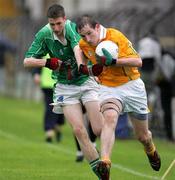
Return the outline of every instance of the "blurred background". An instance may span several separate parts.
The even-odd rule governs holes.
[[[34,85],[30,69],[24,69],[23,64],[24,55],[30,44],[33,40],[35,33],[43,26],[47,23],[46,12],[49,6],[54,3],[59,3],[65,7],[67,18],[74,20],[78,15],[88,13],[92,14],[98,19],[100,23],[107,27],[114,27],[123,32],[131,41],[136,49],[137,51],[139,41],[144,37],[151,33],[153,33],[162,48],[169,52],[175,58],[175,5],[174,0],[115,0],[46,0],[0,0],[0,95],[32,100],[36,101],[40,101],[42,95],[39,88]],[[150,107],[153,112],[152,115],[151,127],[155,135],[164,138],[166,135],[164,122],[164,109],[162,108],[159,96],[159,90],[156,89],[156,93],[154,92],[149,96],[150,102]],[[175,118],[172,112],[172,129],[173,137],[175,140]],[[171,97],[171,108],[175,110],[174,96]]]

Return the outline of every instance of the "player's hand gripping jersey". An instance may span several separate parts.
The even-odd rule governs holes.
[[[102,73],[98,76],[99,80],[103,85],[115,87],[123,84],[131,80],[132,80],[136,79],[140,77],[140,74],[137,67],[127,67],[112,65],[113,66],[108,66],[104,68]],[[135,58],[139,57],[138,53],[136,52],[132,46],[131,42],[119,31],[115,29],[111,28],[105,28],[101,25],[101,32],[100,37],[102,37],[101,41],[106,40],[110,40],[116,43],[118,47],[119,52],[118,53],[118,59],[123,58]],[[97,64],[95,52],[96,47],[91,46],[82,39],[81,39],[79,43],[80,47],[83,51],[87,58],[92,61],[93,64]]]

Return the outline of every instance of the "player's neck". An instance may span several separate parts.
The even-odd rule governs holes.
[[[57,35],[57,37],[61,43],[62,42],[64,45],[66,43],[66,39],[65,38],[64,33],[60,33],[62,34]]]

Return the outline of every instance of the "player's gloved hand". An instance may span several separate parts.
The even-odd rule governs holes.
[[[97,76],[101,74],[103,70],[103,65],[101,64],[94,64],[93,66],[89,67],[86,65],[80,64],[79,68],[79,72],[83,74],[85,74],[91,76]]]
[[[55,70],[59,68],[63,65],[63,63],[60,59],[56,58],[50,58],[46,59],[46,62],[45,67],[46,67],[52,70]]]
[[[98,63],[101,64],[108,66],[116,64],[117,60],[117,57],[115,60],[110,53],[104,48],[102,48],[102,53],[103,51],[104,56],[100,56],[96,54],[96,58]]]

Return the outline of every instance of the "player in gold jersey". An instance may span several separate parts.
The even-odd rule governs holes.
[[[101,111],[105,119],[105,122],[102,130],[101,137],[101,164],[98,170],[103,171],[104,169],[104,174],[106,174],[106,180],[110,179],[109,178],[111,162],[110,158],[112,149],[115,139],[115,128],[117,124],[118,118],[120,113],[126,112],[130,115],[133,126],[137,139],[143,144],[145,152],[148,157],[150,164],[154,170],[159,171],[161,165],[161,161],[155,146],[152,139],[152,135],[148,127],[148,114],[149,112],[147,104],[147,97],[144,83],[140,78],[140,74],[137,68],[142,66],[142,61],[138,53],[134,49],[131,43],[124,34],[117,30],[113,28],[106,28],[97,22],[89,15],[84,15],[77,20],[77,29],[82,38],[79,43],[80,47],[84,54],[86,58],[94,64],[100,64],[104,65],[103,72],[98,76],[100,84],[100,89]],[[110,40],[117,44],[118,48],[118,56],[114,59],[106,49],[102,49],[104,56],[101,57],[96,55],[95,50],[100,41]],[[82,63],[79,68],[79,71],[84,72],[86,75],[87,71],[86,64]],[[105,170],[107,166],[108,171]]]

